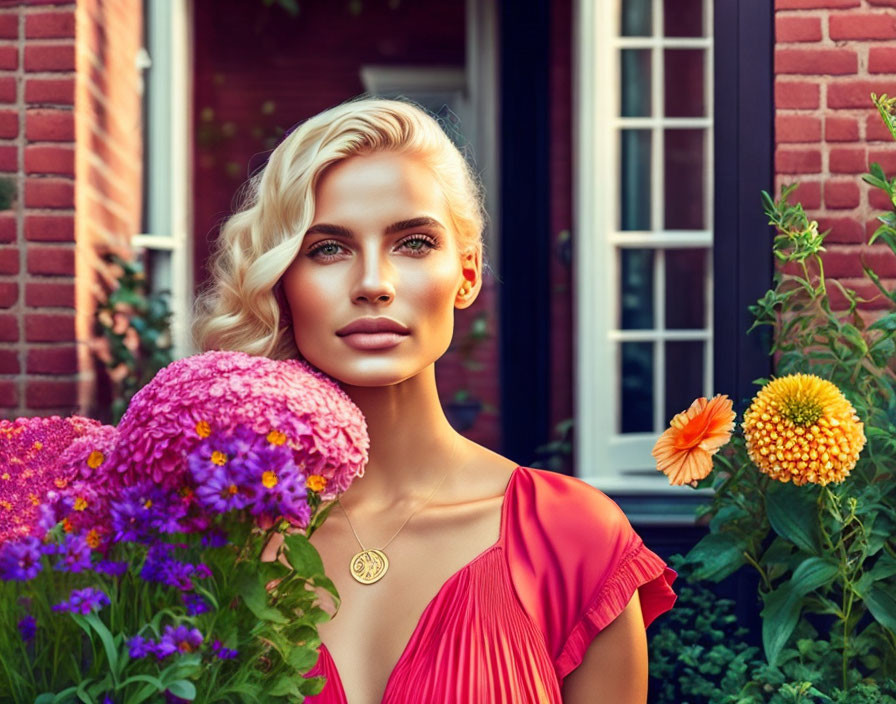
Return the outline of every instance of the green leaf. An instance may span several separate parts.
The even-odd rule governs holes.
[[[173,682],[168,685],[167,689],[175,696],[191,701],[196,698],[196,688],[194,684],[187,680],[182,679]]]
[[[809,554],[816,554],[820,553],[819,538],[816,517],[817,510],[814,498],[808,489],[789,484],[775,482],[770,484],[765,496],[766,500],[766,510],[769,521],[776,533]]]
[[[774,667],[783,648],[790,638],[798,622],[801,608],[801,597],[792,589],[790,581],[764,596],[764,607],[761,613],[762,619],[762,634],[764,651],[769,664]]]
[[[706,535],[690,550],[686,557],[687,561],[700,563],[699,567],[694,570],[693,575],[694,579],[706,579],[717,582],[731,574],[745,563],[744,552],[745,544],[731,532],[719,532]]]
[[[249,572],[244,572],[236,581],[236,591],[243,599],[247,606],[257,618],[264,621],[282,624],[287,622],[287,618],[278,610],[269,605],[269,596],[263,576]]]
[[[285,537],[284,542],[287,560],[297,573],[309,579],[324,575],[324,567],[319,553],[304,535],[297,533]]]
[[[830,583],[838,573],[840,567],[833,561],[825,558],[811,557],[802,561],[795,570],[789,582],[793,591],[801,597],[826,584]]]
[[[894,589],[876,585],[871,587],[868,592],[864,597],[864,602],[871,614],[880,625],[896,634],[896,597],[893,593]]]
[[[282,676],[275,681],[267,691],[270,695],[281,696],[287,695],[294,696],[301,696],[301,693],[293,676],[287,676]]]

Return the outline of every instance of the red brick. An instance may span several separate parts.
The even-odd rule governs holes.
[[[0,283],[0,308],[9,308],[17,302],[18,298],[18,284],[15,282],[10,282],[4,281]]]
[[[17,112],[12,110],[2,110],[0,113],[0,138],[12,139],[17,137],[19,132],[19,121]]]
[[[829,171],[832,173],[846,173],[853,174],[864,173],[867,169],[867,162],[865,149],[861,147],[855,148],[834,148],[829,151]]]
[[[24,224],[25,238],[30,241],[63,242],[69,242],[74,241],[74,217],[70,215],[26,215]]]
[[[10,408],[14,408],[18,406],[18,394],[17,383],[13,381],[0,381],[0,406]]]
[[[775,0],[775,10],[794,9],[810,9],[833,8],[845,8],[858,7],[860,4],[860,0]]]
[[[75,82],[74,78],[60,79],[27,78],[25,84],[25,101],[30,104],[53,104],[74,105]]]
[[[825,49],[792,48],[775,50],[775,74],[798,74],[839,75],[852,74],[856,73],[858,66],[857,54],[854,50],[838,49]]]
[[[821,169],[821,152],[816,149],[790,149],[778,148],[775,154],[775,167],[776,173],[783,174],[814,173],[819,173]]]
[[[886,47],[873,47],[869,48],[868,73],[896,73],[896,48]]]
[[[25,32],[27,38],[75,38],[75,18],[74,11],[67,12],[46,12],[26,15]]]
[[[866,118],[866,141],[881,141],[892,142],[894,138],[891,134],[876,110]]]
[[[857,207],[859,204],[859,185],[854,181],[829,181],[824,184],[824,201],[827,208],[834,209],[848,209]]]
[[[26,342],[35,342],[75,341],[75,314],[27,313],[25,319]]]
[[[75,71],[75,48],[73,43],[61,45],[26,45],[24,59],[25,70],[35,72],[42,71]]]
[[[873,92],[879,95],[883,93],[890,95],[896,94],[896,81],[877,80],[873,81],[853,81],[842,83],[833,83],[828,86],[827,95],[827,108],[873,108],[870,95]]]
[[[858,120],[854,118],[826,116],[825,121],[825,140],[829,142],[847,142],[858,141],[859,137]]]
[[[0,341],[5,342],[17,342],[19,339],[19,321],[18,316],[9,314],[0,315]]]
[[[0,243],[9,243],[14,242],[17,238],[17,224],[15,214],[5,213],[0,213]]]
[[[28,146],[25,150],[25,172],[29,174],[39,173],[54,174],[60,174],[74,176],[74,148],[70,147],[44,146]]]
[[[16,350],[2,349],[4,350],[0,350],[0,374],[20,374],[20,366],[18,358],[18,351]],[[1,401],[0,405],[4,405]]]
[[[877,162],[888,176],[896,176],[896,144],[894,148],[886,149],[875,149],[870,151],[868,158],[869,163]]]
[[[5,103],[17,103],[17,88],[16,79],[11,76],[0,77],[0,102]]]
[[[18,148],[15,146],[0,146],[0,172],[7,172],[18,173]]]
[[[861,255],[864,264],[874,271],[879,275],[883,277],[892,277],[896,276],[896,255],[885,245],[874,245],[872,246],[863,248]]]
[[[28,408],[36,409],[45,408],[55,408],[76,406],[78,399],[77,381],[63,381],[29,380],[26,386],[26,404]]]
[[[27,253],[27,269],[29,274],[58,275],[75,276],[75,252],[73,248],[67,247],[37,246],[29,246]]]
[[[868,4],[872,6],[889,7],[896,8],[896,0],[868,0]]]
[[[53,110],[29,109],[26,113],[26,138],[30,141],[74,141],[75,135],[73,110]]]
[[[10,46],[0,46],[0,69],[5,70],[16,70],[18,67],[18,48],[15,46]]]
[[[875,210],[884,210],[888,211],[892,210],[893,205],[890,199],[884,191],[874,188],[868,189],[868,202],[870,207]]]
[[[31,178],[26,180],[25,189],[25,206],[31,208],[74,208],[74,181],[57,178],[45,178],[39,179]]]
[[[829,19],[829,38],[835,41],[844,40],[860,40],[889,39],[896,38],[896,17],[891,13],[882,13],[851,13],[831,15]]]
[[[793,42],[813,42],[822,40],[821,21],[820,17],[784,17],[778,16],[775,22],[776,41],[780,43]]]
[[[18,274],[20,269],[18,248],[12,247],[4,247],[0,249],[0,274]]]
[[[859,251],[860,247],[828,247],[823,256],[825,276],[838,279],[850,277],[861,277],[863,273]]]
[[[825,243],[842,244],[847,244],[860,243],[864,242],[864,226],[858,221],[851,218],[819,218],[819,231],[831,230],[825,239]],[[26,303],[27,301],[27,289],[26,291]]]
[[[775,104],[778,109],[811,109],[818,108],[820,91],[818,84],[801,81],[787,81],[775,80]]]
[[[821,204],[821,188],[819,182],[800,182],[798,186],[791,196],[790,201],[794,203],[800,202],[806,210],[814,210],[819,208]]]
[[[18,14],[4,14],[0,16],[0,38],[7,39],[18,39]]]
[[[27,354],[26,371],[30,374],[76,374],[78,370],[77,350],[72,346],[65,346],[61,347],[41,348],[28,348]]]
[[[71,282],[66,283],[44,282],[27,282],[25,289],[25,304],[30,307],[60,307],[75,308],[75,284]]]
[[[820,118],[801,115],[784,115],[778,114],[775,119],[775,133],[776,141],[780,143],[818,142],[821,138],[821,122]]]

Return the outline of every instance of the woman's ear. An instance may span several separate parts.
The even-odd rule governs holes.
[[[482,284],[482,251],[481,246],[474,246],[464,252],[461,256],[461,264],[463,280],[459,287],[456,299],[456,307],[462,309],[469,307],[475,301]]]

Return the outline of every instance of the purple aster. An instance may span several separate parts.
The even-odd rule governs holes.
[[[127,641],[129,651],[129,655],[132,659],[136,659],[146,657],[155,653],[155,642],[140,635],[135,635]]]
[[[18,622],[17,626],[20,632],[23,641],[28,642],[34,638],[36,631],[36,622],[32,615],[28,615]]]
[[[182,625],[174,627],[169,625],[165,627],[164,632],[155,649],[157,657],[161,659],[175,653],[187,653],[195,651],[201,644],[203,640],[203,636],[199,630]]]
[[[32,535],[13,542],[8,542],[0,546],[0,579],[6,580],[27,581],[37,576],[41,569],[41,542]]]
[[[193,616],[210,611],[211,607],[202,595],[193,593],[184,593],[182,597],[185,605],[187,614]]]
[[[107,595],[101,591],[91,587],[72,591],[69,598],[65,601],[52,606],[52,610],[59,612],[67,612],[78,613],[85,615],[97,610],[104,605],[108,605],[110,601]]]
[[[147,542],[154,532],[177,532],[181,530],[179,519],[185,515],[187,509],[177,500],[173,500],[169,494],[158,487],[143,483],[123,489],[118,498],[112,501],[110,508],[112,527],[115,532],[114,541],[130,541]]]
[[[76,573],[91,568],[91,551],[85,537],[81,535],[70,535],[65,536],[65,542],[57,548],[58,554],[62,556],[60,560],[56,562],[55,569]]]
[[[234,659],[239,655],[237,650],[224,647],[220,640],[213,641],[212,650],[219,659]]]
[[[238,476],[233,476],[233,473],[219,467],[219,471],[213,472],[196,490],[196,497],[200,504],[214,512],[222,514],[230,511],[244,508],[249,503],[250,498],[244,489],[244,480]]]
[[[111,561],[99,560],[94,566],[94,571],[114,576],[121,576],[126,573],[129,567],[129,563],[125,561]]]

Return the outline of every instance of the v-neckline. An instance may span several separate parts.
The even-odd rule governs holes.
[[[383,691],[381,701],[385,700],[394,679],[407,657],[412,646],[416,641],[421,630],[430,612],[441,596],[449,587],[475,564],[502,546],[506,535],[506,524],[508,512],[508,501],[514,481],[522,465],[517,465],[512,471],[506,485],[503,496],[500,515],[499,535],[496,541],[456,571],[445,580],[424,608],[420,617],[390,673]],[[333,676],[327,678],[327,688],[337,686],[337,690],[341,697],[342,701],[347,701],[340,673],[332,656],[325,644],[322,641],[319,650],[321,659],[326,654]]]

